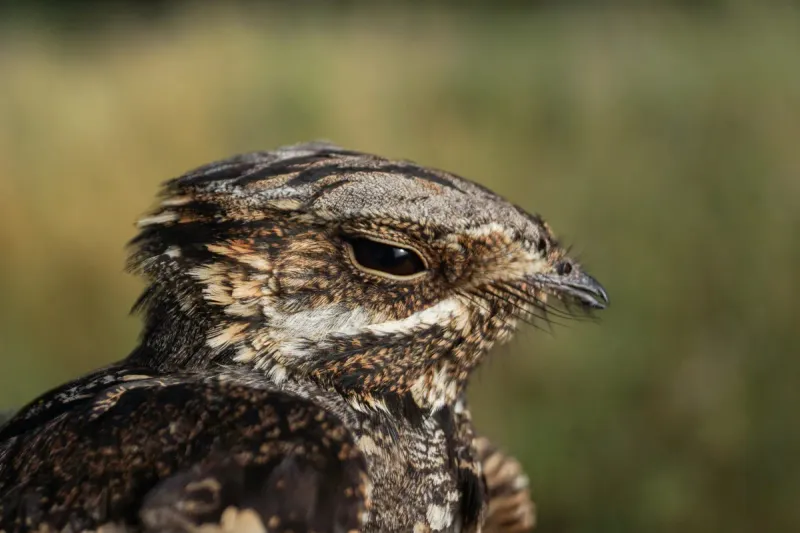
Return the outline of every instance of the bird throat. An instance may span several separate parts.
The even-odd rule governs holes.
[[[125,362],[163,372],[212,370],[221,366],[246,369],[251,377],[279,386],[285,381],[304,382],[341,395],[352,404],[366,410],[385,411],[412,419],[432,413],[455,402],[463,394],[470,374],[497,340],[502,329],[487,323],[485,319],[472,319],[464,313],[453,314],[453,304],[431,311],[425,320],[415,319],[409,329],[394,323],[384,323],[343,334],[336,333],[316,338],[287,338],[266,324],[247,331],[216,307],[207,305],[199,295],[189,296],[176,293],[174,286],[152,285],[137,304],[146,312],[145,327],[141,344]],[[427,320],[443,310],[449,311],[456,321]]]

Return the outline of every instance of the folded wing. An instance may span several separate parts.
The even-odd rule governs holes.
[[[102,391],[91,400],[16,438],[5,455],[0,490],[0,531],[30,530],[191,531],[195,530],[329,532],[360,530],[367,507],[367,467],[351,436],[337,417],[311,402],[279,392],[262,390],[225,382],[153,378],[120,383]]]

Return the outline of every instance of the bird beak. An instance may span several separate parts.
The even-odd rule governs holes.
[[[562,299],[574,301],[587,308],[596,309],[605,309],[610,303],[607,292],[599,282],[589,275],[573,267],[569,274],[561,275],[554,272],[546,274],[537,274],[533,276],[534,285],[542,290]]]

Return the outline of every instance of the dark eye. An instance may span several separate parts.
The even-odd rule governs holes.
[[[425,263],[415,251],[391,244],[371,240],[366,238],[357,237],[345,239],[352,250],[352,257],[357,265],[369,270],[401,277],[412,276],[426,270]]]
[[[545,238],[544,237],[540,237],[537,243],[537,250],[541,253],[542,253],[546,252],[547,248],[547,242]]]

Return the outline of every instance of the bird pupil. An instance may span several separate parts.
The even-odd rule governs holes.
[[[415,252],[404,248],[363,238],[357,238],[349,240],[352,247],[355,259],[362,267],[399,276],[409,276],[425,270],[424,262]]]

